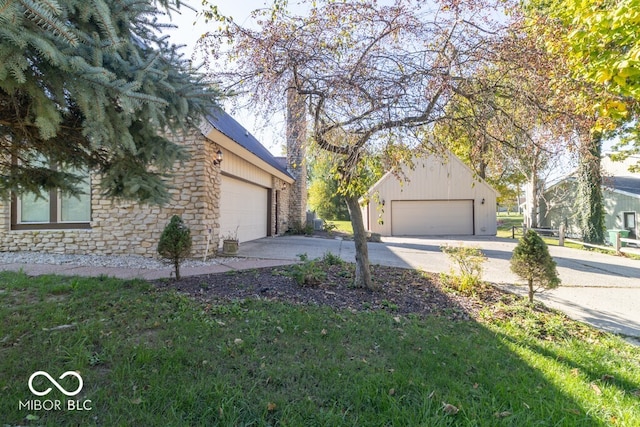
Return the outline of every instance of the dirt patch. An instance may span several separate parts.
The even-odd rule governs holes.
[[[353,287],[354,266],[350,264],[332,265],[318,263],[317,268],[326,274],[318,284],[305,286],[298,283],[292,276],[294,266],[261,268],[257,269],[188,277],[183,278],[179,281],[156,281],[154,285],[166,289],[171,288],[205,303],[221,303],[241,299],[251,298],[280,301],[296,304],[329,306],[340,310],[344,309],[360,311],[369,310],[383,310],[401,315],[413,314],[418,316],[439,315],[458,320],[464,320],[476,317],[480,309],[488,303],[495,302],[507,297],[506,293],[491,286],[486,286],[477,290],[474,296],[465,296],[444,288],[437,275],[399,268],[380,266],[372,266],[372,274],[376,283],[382,286],[380,291],[372,291]]]

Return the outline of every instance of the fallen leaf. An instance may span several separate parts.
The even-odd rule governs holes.
[[[321,331],[321,335],[327,335],[327,333],[328,333],[326,329],[322,329]]]
[[[579,374],[579,369],[577,368],[573,368],[575,369],[571,369],[571,371],[570,371],[573,376],[578,376]]]
[[[239,338],[237,338],[234,340],[234,344],[237,345],[239,345],[243,343],[243,340]]]
[[[393,317],[393,318],[396,323],[400,323],[401,322],[401,318],[398,316],[397,316]]]
[[[142,403],[142,399],[138,397],[139,398],[132,399],[130,402],[135,405],[138,405]]]
[[[512,413],[508,411],[505,411],[501,412],[497,412],[493,415],[497,418],[504,418],[508,417],[513,414]]]
[[[602,394],[602,392],[600,388],[595,383],[591,383],[590,385],[591,387],[595,392],[598,396]]]
[[[280,334],[284,333],[284,329],[282,327],[278,326],[277,325],[276,329]]]
[[[389,395],[391,396],[395,395],[395,389],[393,388],[392,387],[389,391]]]
[[[478,389],[479,385],[478,383],[474,383],[473,385],[473,389]]]
[[[450,415],[454,415],[458,413],[460,411],[459,410],[456,406],[446,403],[443,402],[443,409],[446,414]]]
[[[274,411],[276,409],[277,405],[275,403],[269,402],[267,405],[267,410],[270,412]]]

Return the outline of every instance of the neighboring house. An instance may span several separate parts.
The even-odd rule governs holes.
[[[628,167],[640,160],[640,156],[632,156],[623,162],[615,162],[611,160],[610,155],[605,155],[601,163],[603,171],[603,194],[605,213],[605,228],[610,229],[628,229],[632,238],[640,237],[640,228],[638,224],[640,217],[640,173],[629,172]],[[575,175],[571,175],[559,181],[545,190],[540,205],[540,223],[542,227],[556,229],[563,223],[569,236],[580,237],[580,229],[578,225],[578,213],[575,206],[577,184]]]
[[[54,191],[44,198],[36,198],[31,195],[13,196],[10,201],[0,201],[0,251],[31,251],[84,254],[137,254],[155,257],[159,237],[172,215],[180,215],[191,230],[194,256],[202,256],[209,246],[209,255],[215,253],[221,237],[237,232],[240,242],[283,233],[288,228],[290,191],[296,183],[285,166],[274,158],[263,145],[223,110],[216,110],[204,119],[200,129],[177,141],[186,147],[191,157],[183,163],[176,163],[169,182],[171,201],[162,207],[131,202],[114,201],[100,197],[99,176],[88,176],[85,186],[87,195],[79,198],[65,197]]]
[[[479,178],[458,158],[449,152],[445,158],[433,155],[425,158],[414,158],[414,169],[403,164],[401,173],[390,171],[368,190],[363,208],[363,216],[365,227],[371,232],[386,236],[401,236],[405,235],[426,236],[465,235],[495,235],[497,230],[497,208],[496,204],[497,192],[483,180]],[[407,179],[398,179],[398,175]]]

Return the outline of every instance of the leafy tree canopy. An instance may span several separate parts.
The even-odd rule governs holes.
[[[165,173],[177,160],[185,157],[184,151],[170,140],[171,134],[195,127],[202,114],[211,106],[216,95],[191,68],[189,64],[159,31],[163,26],[156,21],[160,15],[178,11],[180,0],[92,0],[49,0],[45,2],[29,0],[0,0],[0,170],[0,193],[6,197],[10,191],[38,193],[55,188],[74,194],[79,177],[65,172],[65,167],[96,171],[101,175],[101,185],[106,196],[160,203],[168,199],[164,181]],[[43,156],[49,163],[42,167]]]
[[[627,154],[640,152],[640,127],[637,120],[640,104],[640,40],[637,36],[640,32],[640,0],[586,0],[582,1],[566,0],[532,0],[528,2],[527,13],[536,32],[545,39],[547,49],[553,54],[564,57],[572,77],[576,80],[592,85],[597,95],[584,100],[600,118],[592,129],[599,133],[615,130],[626,136],[619,148],[623,148]]]
[[[471,78],[474,70],[493,58],[490,40],[500,38],[501,24],[489,19],[492,0],[475,2],[463,5],[455,1],[396,0],[392,2],[314,0],[300,1],[308,13],[296,15],[289,11],[284,0],[276,0],[271,7],[254,12],[254,26],[242,25],[219,15],[217,9],[205,0],[205,16],[222,22],[220,30],[212,32],[203,40],[203,46],[217,53],[224,46],[229,46],[230,60],[222,64],[211,63],[217,75],[230,87],[246,92],[255,104],[272,110],[283,104],[285,91],[292,90],[307,100],[312,139],[321,149],[339,156],[340,191],[345,195],[353,226],[356,251],[356,285],[371,288],[365,232],[358,200],[367,189],[359,178],[368,152],[379,151],[391,154],[386,160],[389,166],[397,165],[423,149],[425,130],[445,115],[445,106],[464,80]]]

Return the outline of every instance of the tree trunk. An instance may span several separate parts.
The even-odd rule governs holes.
[[[537,173],[532,173],[526,185],[525,196],[526,205],[525,222],[528,228],[538,228],[538,217],[539,193],[538,189],[539,185],[539,181]]]
[[[175,262],[174,260],[174,268],[175,272],[176,280],[180,280],[181,276],[180,275],[180,262],[176,260]]]
[[[362,214],[357,196],[350,195],[345,197],[346,202],[349,210],[354,235],[356,266],[356,271],[354,283],[355,286],[365,288],[372,290],[380,290],[379,286],[374,285],[371,275],[368,253],[367,238],[364,226]]]
[[[534,288],[533,281],[534,280],[530,279],[528,281],[529,291],[528,293],[529,301],[532,305],[534,301]]]
[[[602,190],[601,161],[601,136],[598,134],[594,134],[582,149],[578,175],[578,195],[577,200],[581,231],[583,240],[588,243],[603,244],[605,227],[604,218],[604,207]]]

